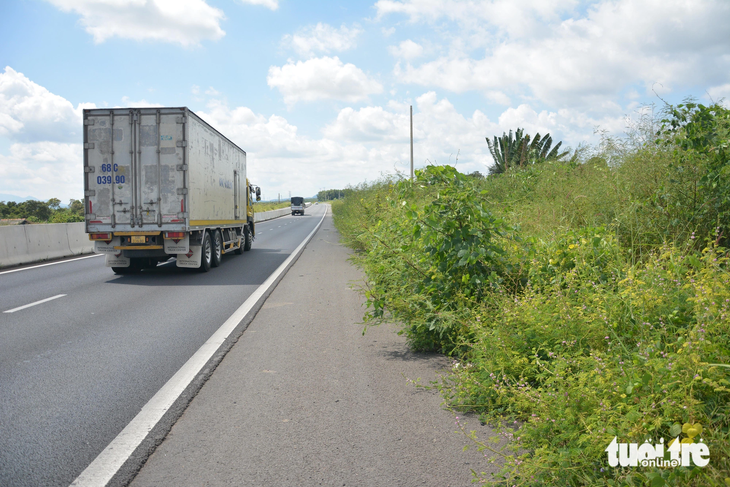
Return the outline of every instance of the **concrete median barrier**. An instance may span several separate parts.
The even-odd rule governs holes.
[[[94,245],[89,239],[83,222],[76,223],[36,224],[5,226],[0,226],[0,268],[83,254],[93,253]],[[290,208],[284,208],[255,214],[255,222],[261,222],[291,214]]]
[[[4,267],[30,263],[93,252],[93,246],[84,230],[84,223],[35,224],[16,226],[6,226],[0,227],[0,267]]]

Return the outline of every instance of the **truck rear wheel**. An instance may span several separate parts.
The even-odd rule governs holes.
[[[211,267],[213,256],[213,245],[211,239],[210,234],[206,232],[205,236],[202,243],[201,254],[201,263],[199,269],[202,272],[208,272]]]
[[[214,233],[213,242],[213,248],[211,264],[212,267],[217,267],[221,264],[223,243],[222,237],[220,231],[216,230]]]

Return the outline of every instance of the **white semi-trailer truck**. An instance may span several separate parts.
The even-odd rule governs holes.
[[[255,235],[252,194],[260,200],[260,189],[249,185],[246,174],[246,153],[190,110],[183,108],[87,109],[83,111],[84,179],[86,214],[86,230],[97,252],[106,254],[106,265],[119,274],[135,273],[175,256],[178,267],[195,268],[206,271],[221,264],[221,255],[231,252],[238,254],[250,249]]]

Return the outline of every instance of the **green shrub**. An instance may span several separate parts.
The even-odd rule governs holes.
[[[354,260],[365,269],[366,324],[398,321],[412,348],[444,351],[456,359],[452,373],[437,385],[453,410],[478,411],[482,420],[498,426],[499,434],[512,440],[508,450],[500,452],[474,436],[478,448],[493,451],[503,464],[499,475],[491,479],[477,473],[475,480],[503,485],[708,485],[730,485],[730,273],[726,248],[730,211],[727,155],[730,118],[723,107],[687,104],[669,108],[659,133],[652,123],[628,141],[607,141],[582,163],[550,161],[483,179],[461,175],[454,168],[430,166],[419,172],[415,182],[390,179],[352,189],[334,208],[336,224],[346,243],[356,249]],[[712,456],[705,468],[609,468],[604,451],[614,437],[633,443],[682,436],[683,441],[699,441],[682,433],[682,425],[699,423]]]

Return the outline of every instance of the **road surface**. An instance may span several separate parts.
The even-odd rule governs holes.
[[[316,205],[303,216],[288,216],[257,224],[257,235],[252,250],[241,255],[225,255],[221,266],[205,273],[175,267],[174,260],[137,275],[115,276],[101,256],[76,259],[52,265],[30,266],[18,271],[0,270],[0,450],[0,486],[68,486],[117,435],[168,380],[288,256],[315,227],[325,210],[324,205]]]

